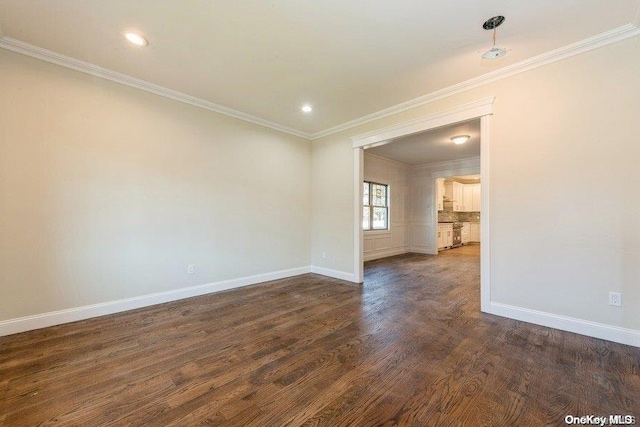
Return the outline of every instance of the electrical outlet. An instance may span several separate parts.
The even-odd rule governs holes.
[[[609,292],[609,304],[613,306],[622,306],[622,294],[618,292]]]
[[[188,275],[194,275],[195,273],[195,265],[188,265],[187,272]]]
[[[326,259],[327,257],[327,255],[325,251],[322,251],[322,255],[321,253],[322,259]]]

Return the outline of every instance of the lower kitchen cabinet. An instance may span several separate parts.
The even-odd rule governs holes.
[[[480,223],[470,223],[470,231],[469,236],[470,242],[481,242]]]
[[[437,248],[440,249],[447,247],[451,247],[453,244],[453,224],[449,223],[438,223],[437,234]]]
[[[461,241],[462,245],[467,244],[471,241],[470,236],[470,225],[472,225],[468,222],[464,222],[461,229]]]

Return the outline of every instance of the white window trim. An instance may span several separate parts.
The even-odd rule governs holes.
[[[379,234],[387,234],[391,233],[391,186],[388,182],[372,180],[363,179],[362,182],[365,183],[370,183],[374,184],[385,185],[387,189],[387,229],[375,229],[365,230],[362,226],[362,220],[360,226],[364,234],[370,235]],[[361,208],[364,210],[364,203]],[[362,203],[362,197],[359,198]],[[370,220],[372,221],[372,217]]]

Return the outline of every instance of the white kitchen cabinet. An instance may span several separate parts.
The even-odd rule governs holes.
[[[464,195],[464,185],[453,181],[453,197],[454,201],[453,210],[459,212],[463,211]]]
[[[463,191],[464,185],[460,183],[456,182],[449,182],[445,184],[445,194],[452,202],[453,211],[458,212],[462,211],[463,201]]]
[[[462,245],[467,244],[471,241],[470,236],[470,223],[465,221],[462,225],[461,232],[461,241]]]
[[[470,241],[473,242],[479,242],[481,241],[480,228],[480,223],[470,223]]]
[[[465,212],[472,212],[473,204],[473,185],[463,185],[462,190],[462,199],[460,209],[460,211]]]
[[[446,247],[451,247],[453,244],[453,223],[438,223],[437,232],[437,244],[439,250]]]
[[[481,185],[479,184],[474,184],[470,186],[472,191],[471,203],[470,205],[471,209],[468,211],[473,212],[480,212],[481,210]]]
[[[446,199],[450,201],[451,200],[453,200],[453,183],[450,181],[444,183],[445,195]]]
[[[464,212],[481,212],[481,189],[480,184],[464,184],[463,187],[463,193],[461,205],[459,211]]]
[[[455,212],[481,212],[481,188],[480,184],[463,184],[456,182],[449,182],[444,185],[444,193],[446,197],[453,201],[452,206],[452,210]]]

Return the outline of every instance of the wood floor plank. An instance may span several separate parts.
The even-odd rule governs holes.
[[[564,425],[565,415],[622,414],[640,416],[640,349],[480,313],[479,306],[479,246],[467,246],[434,256],[411,254],[369,262],[365,266],[365,281],[362,286],[311,274],[0,338],[0,426],[66,425],[99,426],[181,426],[190,425],[243,426],[286,426]]]

